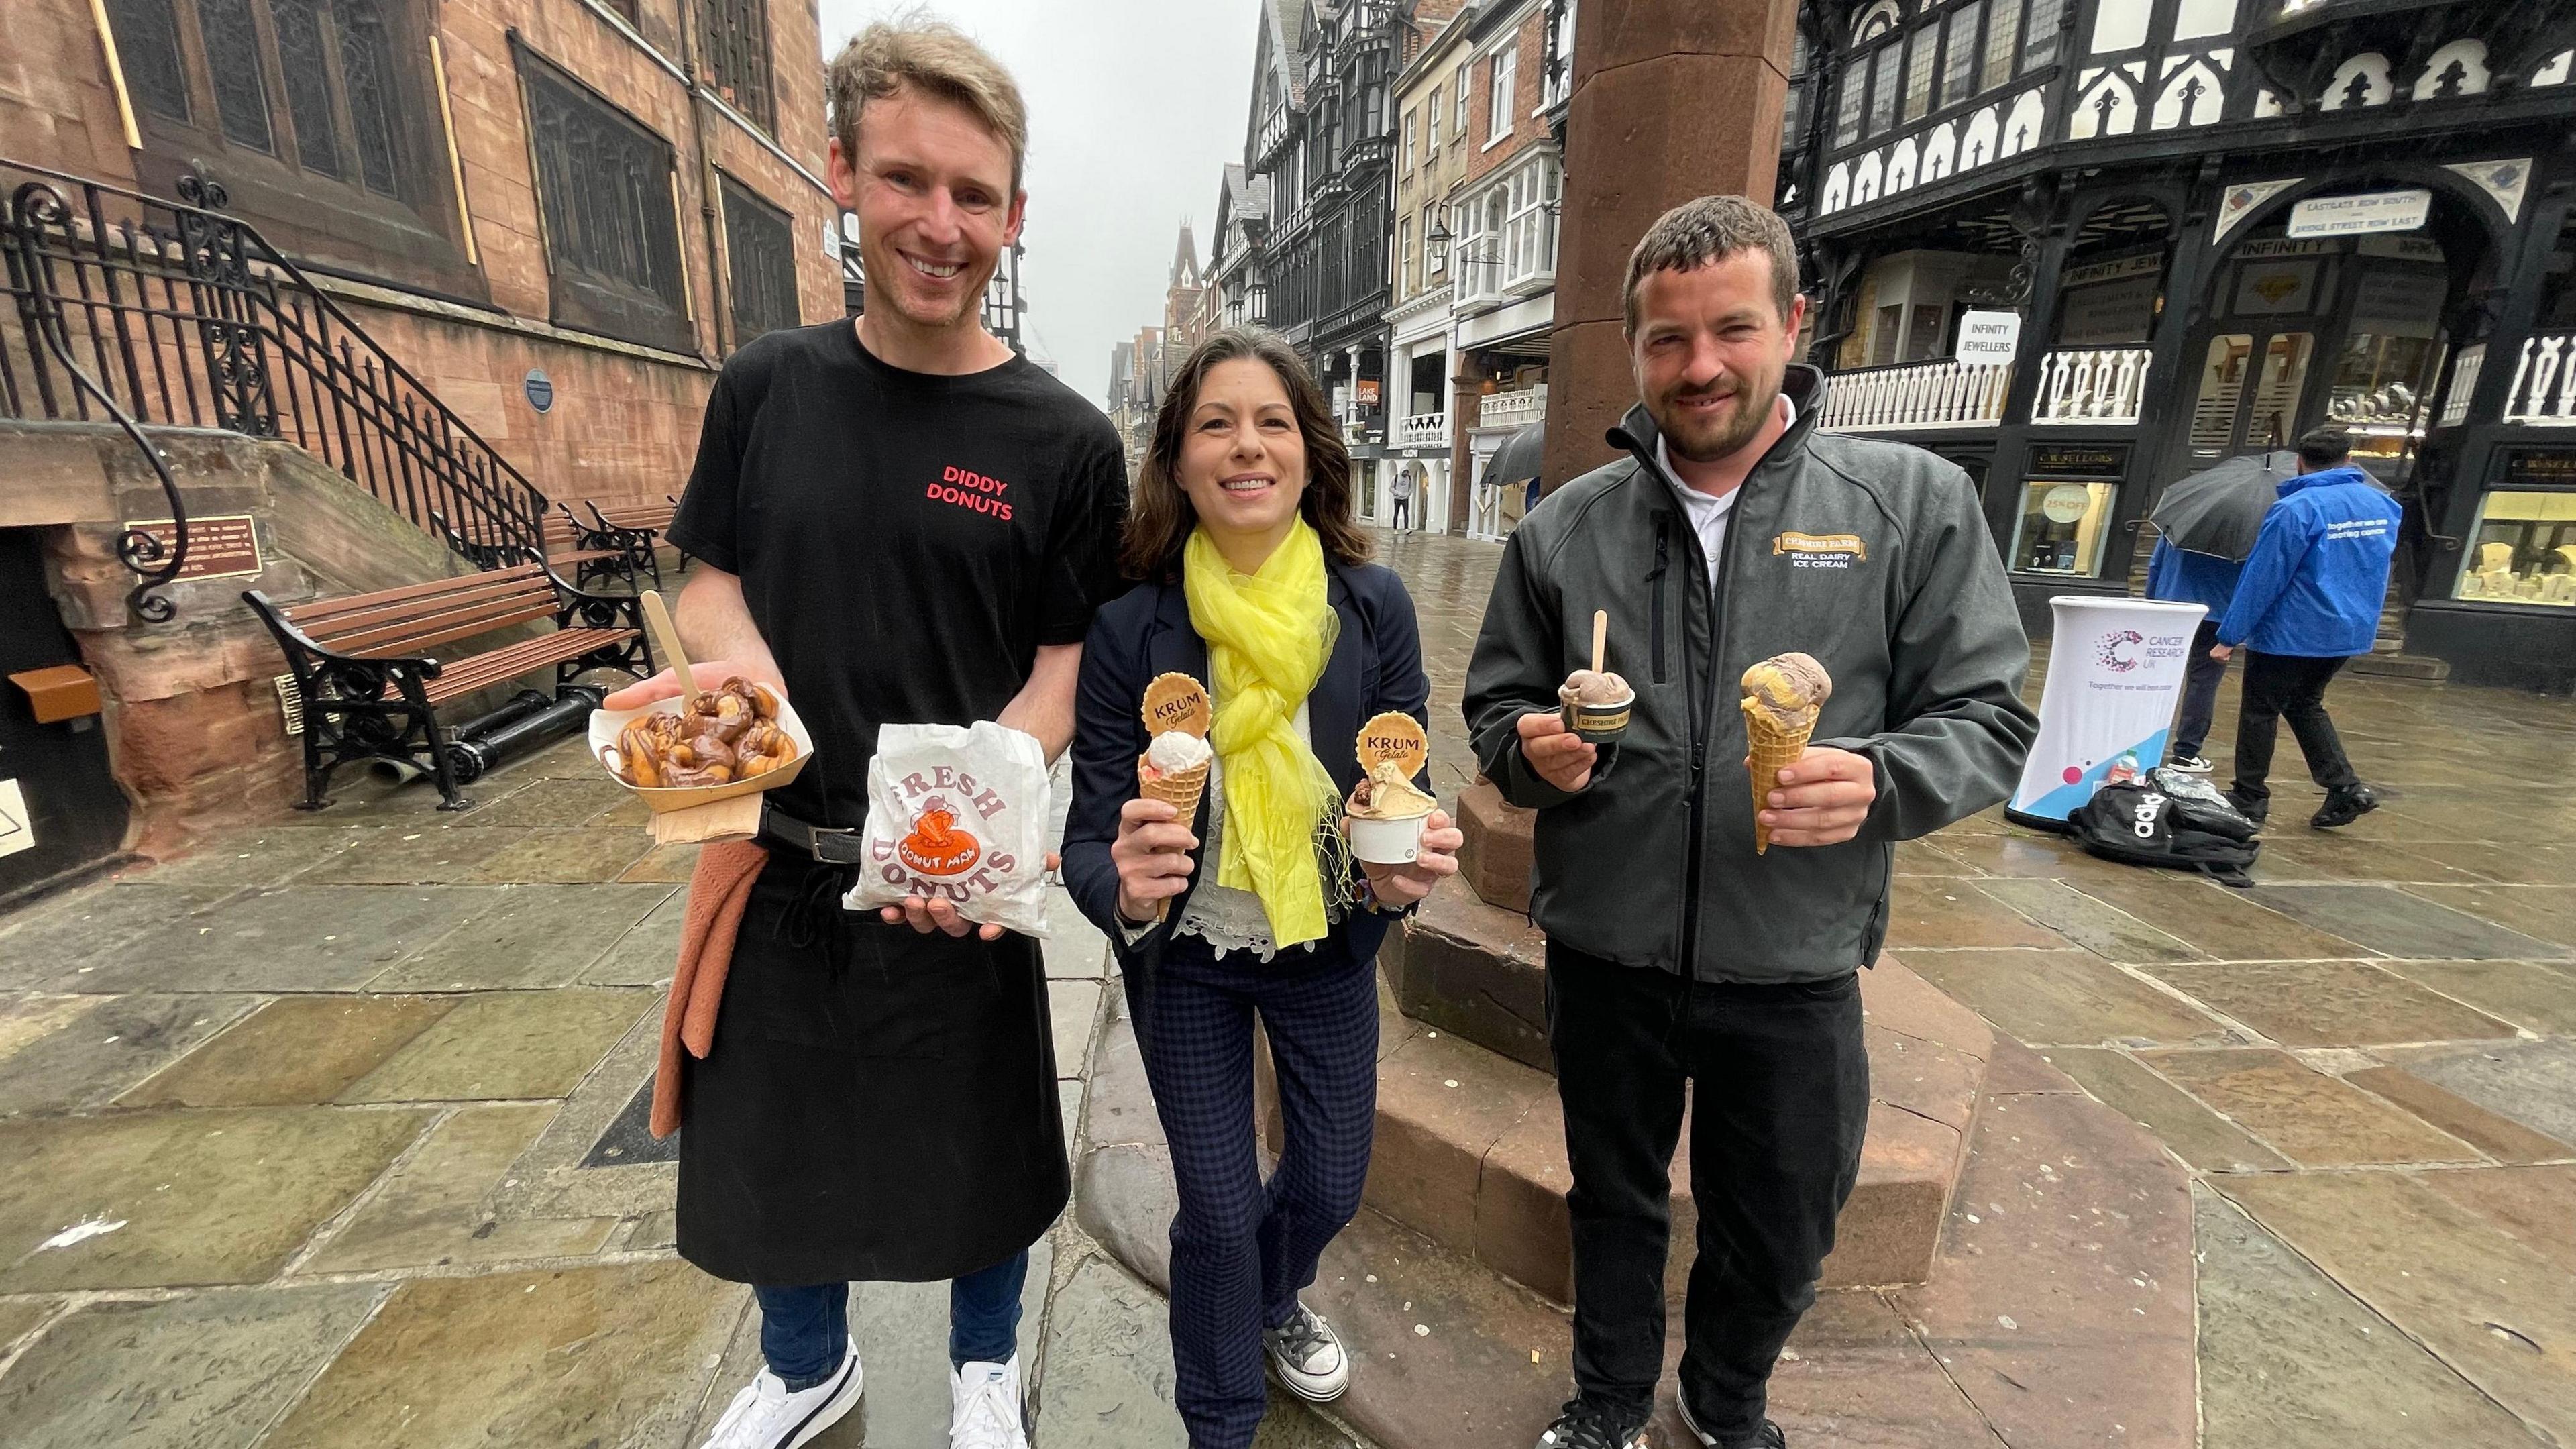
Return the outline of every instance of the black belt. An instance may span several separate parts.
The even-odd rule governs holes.
[[[859,865],[865,862],[865,838],[863,830],[814,826],[788,814],[764,796],[759,831],[761,841],[781,844],[802,852],[818,862],[837,865]]]

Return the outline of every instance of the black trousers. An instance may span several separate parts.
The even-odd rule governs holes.
[[[2168,758],[2177,760],[2201,755],[2213,723],[2216,702],[2228,662],[2211,656],[2210,650],[2215,646],[2218,620],[2206,618],[2197,627],[2187,662],[2186,680]]]
[[[1680,1137],[1686,1081],[1691,1084],[1690,1171],[1699,1227],[1686,1304],[1681,1386],[1699,1426],[1726,1442],[1749,1438],[1763,1423],[1768,1376],[1793,1328],[1814,1300],[1819,1267],[1833,1245],[1837,1215],[1855,1184],[1870,1095],[1857,975],[1811,984],[1754,986],[1699,983],[1653,969],[1622,966],[1549,942],[1547,1004],[1573,1182],[1568,1196],[1575,1272],[1574,1375],[1581,1398],[1642,1415],[1650,1410],[1663,1363],[1671,1158]]]
[[[1398,529],[1406,528],[1410,498],[1397,497],[1392,502],[1392,526]]]
[[[2306,760],[2313,781],[2327,790],[2357,786],[2360,782],[2345,753],[2338,734],[2322,703],[2327,687],[2346,661],[2343,657],[2309,657],[2248,652],[2242,689],[2232,792],[2242,801],[2260,805],[2270,800],[2267,781],[2277,740],[2278,723],[2286,718]]]

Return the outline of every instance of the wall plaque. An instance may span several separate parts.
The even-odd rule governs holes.
[[[253,576],[264,571],[252,514],[191,517],[188,526],[189,551],[176,580]],[[164,548],[163,559],[177,543],[175,520],[127,520],[123,526],[126,531],[139,531],[155,537]]]

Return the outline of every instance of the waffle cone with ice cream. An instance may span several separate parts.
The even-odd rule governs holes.
[[[1211,772],[1212,750],[1205,739],[1212,722],[1212,705],[1201,682],[1185,674],[1165,673],[1150,681],[1144,693],[1141,713],[1149,736],[1149,748],[1137,758],[1140,797],[1174,805],[1177,821],[1187,828],[1193,821]],[[1163,920],[1169,903],[1158,904],[1155,920]]]
[[[1757,855],[1767,852],[1771,830],[1759,820],[1768,793],[1778,785],[1778,772],[1802,757],[1833,684],[1823,666],[1810,655],[1795,652],[1779,655],[1751,666],[1741,677],[1741,708],[1746,724]]]

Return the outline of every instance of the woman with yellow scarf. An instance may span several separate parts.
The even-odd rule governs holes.
[[[1424,721],[1428,691],[1412,602],[1394,572],[1367,562],[1368,542],[1351,519],[1350,459],[1321,394],[1286,343],[1269,334],[1228,328],[1193,350],[1171,381],[1137,485],[1121,559],[1142,585],[1100,611],[1084,648],[1073,747],[1074,792],[1061,855],[1068,890],[1116,948],[1139,1046],[1169,1145],[1180,1208],[1171,1226],[1171,1315],[1178,1407],[1194,1449],[1247,1449],[1265,1408],[1264,1358],[1289,1390],[1318,1403],[1341,1395],[1351,1366],[1330,1326],[1299,1301],[1324,1248],[1358,1210],[1373,1133],[1378,1026],[1375,957],[1386,927],[1455,869],[1461,834],[1434,810],[1414,864],[1356,866],[1342,840],[1342,803],[1362,775],[1354,745],[1363,721],[1396,710]],[[1137,760],[1150,743],[1139,709],[1147,683],[1166,673],[1204,681],[1213,702],[1213,765],[1194,820],[1139,794]],[[1255,1136],[1253,1030],[1258,1015],[1277,1071],[1284,1149],[1265,1185]]]

